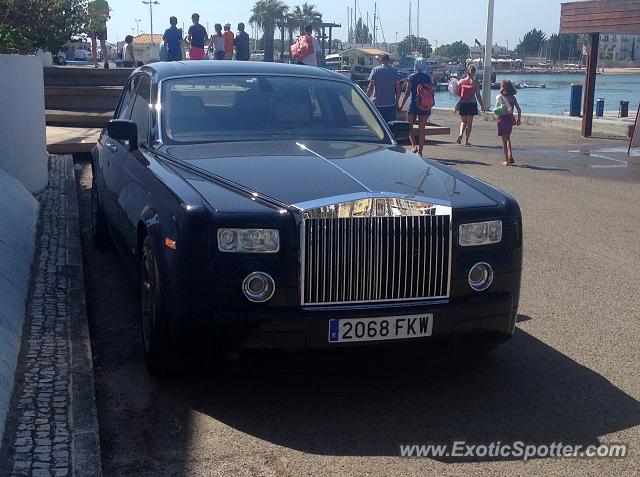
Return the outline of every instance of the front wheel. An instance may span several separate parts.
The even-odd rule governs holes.
[[[175,362],[173,355],[171,336],[169,330],[169,323],[161,292],[161,285],[158,267],[153,248],[151,237],[147,236],[144,240],[140,264],[140,278],[141,320],[144,357],[148,372],[157,377],[165,377],[175,372]]]

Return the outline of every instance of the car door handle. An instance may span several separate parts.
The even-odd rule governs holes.
[[[117,146],[115,144],[108,142],[106,144],[107,149],[112,153],[116,153],[118,150]]]

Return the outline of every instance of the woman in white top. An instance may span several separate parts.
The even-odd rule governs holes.
[[[209,47],[209,51],[213,51],[214,58],[212,59],[219,60],[223,60],[225,56],[224,41],[224,36],[222,32],[222,28],[221,24],[216,23],[214,26],[216,33],[211,36]]]

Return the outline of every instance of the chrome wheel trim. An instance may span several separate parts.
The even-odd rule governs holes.
[[[153,322],[153,294],[152,271],[152,260],[148,252],[145,252],[142,259],[141,284],[141,305],[142,327],[143,341],[145,352],[149,352],[151,345],[151,330]]]

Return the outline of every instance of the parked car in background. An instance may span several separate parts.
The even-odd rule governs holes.
[[[127,81],[114,116],[93,152],[92,229],[97,246],[115,242],[138,275],[143,338],[140,343],[150,372],[161,374],[174,365],[176,352],[184,347],[210,349],[214,354],[249,349],[325,350],[394,348],[427,351],[443,344],[489,350],[513,335],[519,298],[522,261],[522,223],[517,201],[489,185],[443,165],[408,152],[395,141],[394,131],[406,131],[406,123],[385,123],[364,93],[344,76],[324,69],[293,65],[222,62],[157,63],[138,68]]]

